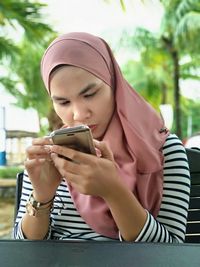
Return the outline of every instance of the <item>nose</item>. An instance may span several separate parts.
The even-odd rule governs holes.
[[[87,106],[79,104],[75,105],[73,105],[73,112],[72,110],[73,116],[73,120],[76,122],[82,122],[82,123],[87,121],[90,117],[91,116],[91,112],[88,108]]]

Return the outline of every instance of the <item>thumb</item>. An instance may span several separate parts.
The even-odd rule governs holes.
[[[114,161],[114,159],[113,154],[111,150],[105,141],[100,141],[102,142],[95,140],[93,140],[95,147],[97,150],[97,155],[99,154],[98,151],[98,150],[100,151],[100,155],[101,157],[109,160]]]

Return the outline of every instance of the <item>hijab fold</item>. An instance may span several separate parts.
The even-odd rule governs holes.
[[[113,88],[115,96],[116,108],[105,134],[103,138],[112,150],[119,174],[124,183],[134,194],[143,207],[156,217],[160,207],[162,195],[163,181],[163,162],[162,147],[169,133],[164,126],[163,121],[153,108],[132,88],[124,78],[109,46],[104,40],[96,36],[82,32],[72,32],[74,33],[65,34],[55,39],[49,46],[45,52],[41,62],[41,71],[44,84],[50,94],[50,75],[54,68],[63,64],[76,66],[85,69],[100,79]],[[72,197],[77,210],[82,217],[93,230],[105,236],[118,239],[118,230],[107,204],[101,198],[88,195],[84,195],[75,190],[72,186],[68,185]],[[164,127],[165,131],[161,131]]]

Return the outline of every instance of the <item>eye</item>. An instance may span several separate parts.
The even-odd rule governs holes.
[[[57,104],[61,106],[66,106],[70,104],[70,101],[64,101],[62,102],[58,102]]]
[[[94,92],[89,94],[85,94],[84,97],[87,98],[91,97],[95,95],[96,95],[97,91]]]

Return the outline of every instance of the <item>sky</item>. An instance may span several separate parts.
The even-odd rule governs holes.
[[[143,4],[141,0],[125,0],[126,5],[127,7],[126,12],[123,12],[119,0],[107,1],[103,0],[43,0],[41,1],[48,4],[48,15],[45,11],[47,17],[47,21],[51,20],[57,31],[61,33],[64,33],[72,31],[86,31],[95,34],[101,34],[106,31],[108,31],[111,33],[112,28],[115,33],[117,29],[120,29],[124,26],[128,26],[134,28],[137,26],[143,26],[148,28],[154,30],[158,29],[160,19],[163,13],[162,5],[156,0],[143,0]]]
[[[163,14],[163,10],[158,0],[123,0],[126,4],[127,8],[126,12],[123,12],[119,0],[106,1],[108,2],[113,2],[109,4],[102,0],[43,0],[39,1],[48,5],[43,11],[43,17],[46,23],[53,25],[54,29],[60,33],[64,33],[74,31],[85,31],[107,38],[113,42],[117,39],[121,30],[126,27],[132,30],[139,26],[144,27],[155,32],[159,30],[160,21]],[[26,116],[22,116],[22,111],[14,107],[11,108],[10,105],[15,102],[15,97],[8,95],[0,86],[0,106],[6,106],[6,129],[16,129],[33,131],[33,129],[38,130],[38,122],[36,114],[32,109],[23,113]],[[184,95],[191,97],[198,97],[200,100],[200,94],[199,85],[192,85],[189,83],[182,86]],[[24,124],[22,117],[30,118]],[[12,116],[14,112],[16,120],[13,120]],[[18,38],[18,33],[15,33],[15,37]],[[120,64],[120,57],[118,61]]]

